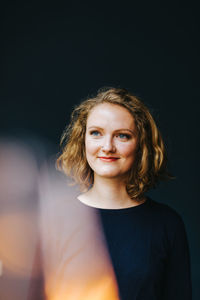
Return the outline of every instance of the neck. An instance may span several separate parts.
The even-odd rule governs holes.
[[[89,198],[90,205],[92,202],[92,205],[100,207],[111,208],[123,208],[138,205],[139,201],[131,199],[126,190],[126,185],[124,180],[117,178],[111,178],[113,179],[102,177],[95,177],[93,187],[84,195]]]

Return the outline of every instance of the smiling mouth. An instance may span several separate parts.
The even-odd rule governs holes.
[[[118,157],[99,157],[99,159],[101,159],[103,161],[110,162],[115,161],[119,159]]]

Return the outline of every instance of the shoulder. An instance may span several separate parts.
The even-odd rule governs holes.
[[[164,241],[166,245],[170,245],[170,249],[171,249],[178,246],[179,244],[179,248],[186,249],[187,247],[187,236],[184,223],[182,218],[180,214],[173,208],[166,204],[162,203],[160,203],[151,199],[149,199],[149,214],[150,218],[149,221],[151,225],[153,235],[154,235],[156,239]]]
[[[154,223],[164,228],[169,231],[184,231],[185,229],[184,223],[182,218],[180,214],[173,208],[166,204],[158,202],[149,198],[149,210]]]

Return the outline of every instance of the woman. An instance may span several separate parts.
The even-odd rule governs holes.
[[[158,181],[169,177],[166,168],[166,156],[162,138],[150,113],[144,104],[129,92],[124,89],[109,88],[104,90],[100,90],[96,96],[83,102],[73,111],[70,125],[65,130],[61,140],[62,152],[57,161],[58,167],[71,177],[81,186],[82,194],[77,197],[81,204],[97,211],[100,215],[103,228],[119,289],[120,299],[163,300],[187,300],[191,299],[190,265],[188,245],[184,225],[180,216],[173,210],[166,205],[156,202],[145,196],[146,191],[155,186]]]

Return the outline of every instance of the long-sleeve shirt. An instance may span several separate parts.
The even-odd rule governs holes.
[[[123,209],[104,209],[88,206],[78,200],[76,192],[62,190],[59,185],[56,192],[51,192],[46,195],[42,195],[40,210],[41,218],[41,253],[45,295],[47,300],[91,300],[192,300],[190,269],[190,260],[188,243],[184,224],[179,214],[167,205],[155,201],[149,198],[143,203],[136,206]]]

